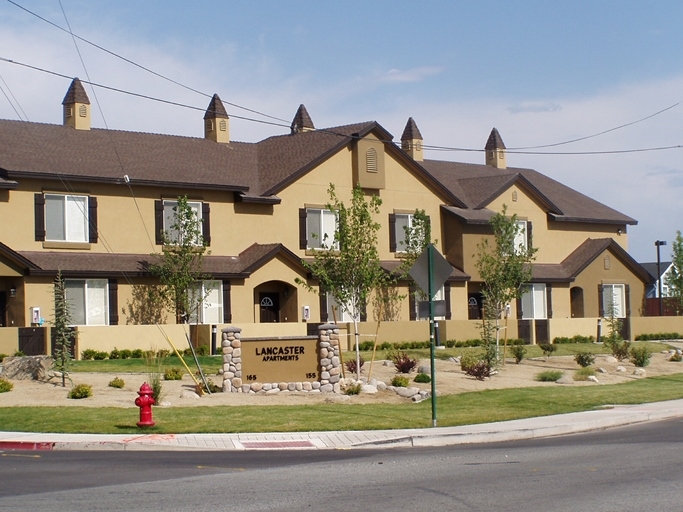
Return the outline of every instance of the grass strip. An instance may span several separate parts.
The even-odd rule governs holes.
[[[285,406],[247,406],[154,408],[154,418],[158,425],[144,431],[150,433],[230,433],[392,429],[429,427],[431,423],[430,400],[415,404],[350,404],[346,403]],[[492,390],[444,396],[437,399],[438,426],[453,426],[494,422],[590,410],[604,405],[635,404],[683,398],[683,373],[637,380],[622,384],[574,387],[556,386]],[[130,408],[46,407],[0,407],[0,430],[30,432],[139,434],[143,432],[134,425],[138,419],[138,410]]]
[[[145,358],[131,359],[97,360],[88,360],[74,361],[72,364],[71,372],[124,373],[146,373],[150,371],[150,364]],[[215,374],[222,366],[222,356],[197,356],[203,371],[207,374]],[[161,368],[184,368],[178,357],[164,357],[157,360]],[[191,356],[185,356],[183,359],[191,369],[196,370],[195,362]]]

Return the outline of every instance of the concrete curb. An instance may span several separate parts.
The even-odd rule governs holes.
[[[529,418],[504,422],[454,427],[373,431],[340,431],[281,433],[221,434],[151,434],[129,435],[99,434],[65,434],[0,432],[0,450],[83,450],[106,451],[214,451],[372,449],[443,446],[534,439],[581,433],[653,421],[658,421],[683,417],[683,400],[644,404],[608,407],[598,410],[543,417]]]

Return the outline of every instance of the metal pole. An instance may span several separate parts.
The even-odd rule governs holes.
[[[211,355],[216,355],[217,353],[217,327],[216,325],[212,325],[211,330]]]
[[[660,316],[663,316],[663,309],[662,286],[661,266],[660,255],[660,246],[666,245],[668,243],[665,241],[656,240],[655,244],[657,251],[657,268],[658,292]]]
[[[433,272],[433,253],[434,247],[431,243],[427,248],[428,252],[428,276],[429,284],[428,288],[429,298],[430,336],[430,353],[431,387],[432,424],[433,428],[437,426],[436,411],[436,397],[435,374],[435,337],[434,314],[434,308],[433,297],[434,293]]]

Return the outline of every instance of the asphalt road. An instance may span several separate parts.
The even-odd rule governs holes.
[[[683,419],[578,435],[530,441],[422,449],[392,449],[376,451],[174,452],[0,452],[0,511],[186,511],[303,511],[394,511],[403,510],[458,511],[644,511],[681,511],[683,474]]]

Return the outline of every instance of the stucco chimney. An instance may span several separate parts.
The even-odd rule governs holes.
[[[409,117],[408,121],[401,137],[401,148],[405,151],[416,161],[423,161],[423,151],[422,144],[423,138],[417,126],[412,117]]]
[[[485,147],[486,160],[486,164],[500,169],[506,169],[506,154],[505,150],[506,148],[499,133],[495,127],[494,127],[491,132]]]
[[[90,130],[91,126],[90,107],[90,102],[86,92],[79,79],[74,78],[62,102],[63,108],[63,124],[79,130]]]
[[[204,116],[204,128],[205,138],[218,143],[230,143],[229,121],[229,117],[221,100],[217,94],[214,94]]]

